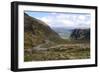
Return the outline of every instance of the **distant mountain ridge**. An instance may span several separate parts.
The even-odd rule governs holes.
[[[65,27],[53,27],[53,30],[59,34],[61,38],[66,39],[68,40],[73,30],[74,29],[69,29]]]

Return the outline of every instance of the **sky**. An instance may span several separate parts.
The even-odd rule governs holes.
[[[79,13],[65,12],[67,13],[59,12],[43,12],[29,11],[25,11],[25,13],[26,13],[30,16],[38,19],[43,21],[49,25],[51,27],[57,27],[72,28],[82,28],[80,29],[84,28],[82,29],[89,28],[90,28],[91,20],[91,15],[88,13]]]

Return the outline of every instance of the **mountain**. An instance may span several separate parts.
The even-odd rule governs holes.
[[[89,41],[90,39],[90,29],[73,29],[72,34],[71,32],[70,38],[74,40],[85,40]]]
[[[61,38],[66,40],[67,39],[68,40],[71,34],[73,29],[71,29],[64,27],[53,27],[52,29],[56,32],[61,36]]]
[[[40,20],[30,16],[25,13],[24,14],[24,48],[31,48],[38,45],[43,43],[47,43],[47,41],[58,42],[56,41],[61,40],[60,36],[53,30],[44,22]]]

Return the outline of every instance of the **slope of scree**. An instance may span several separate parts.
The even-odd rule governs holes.
[[[90,39],[90,29],[74,29],[71,34],[70,37],[71,39],[76,40],[85,40],[89,41]]]

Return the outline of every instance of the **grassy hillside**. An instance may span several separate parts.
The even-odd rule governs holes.
[[[40,44],[45,43],[47,42],[44,40],[53,40],[53,42],[56,42],[57,40],[61,40],[60,36],[54,31],[45,23],[35,18],[33,18],[29,16],[26,14],[24,14],[24,20],[25,18],[24,23],[24,48],[27,49],[31,48]]]

